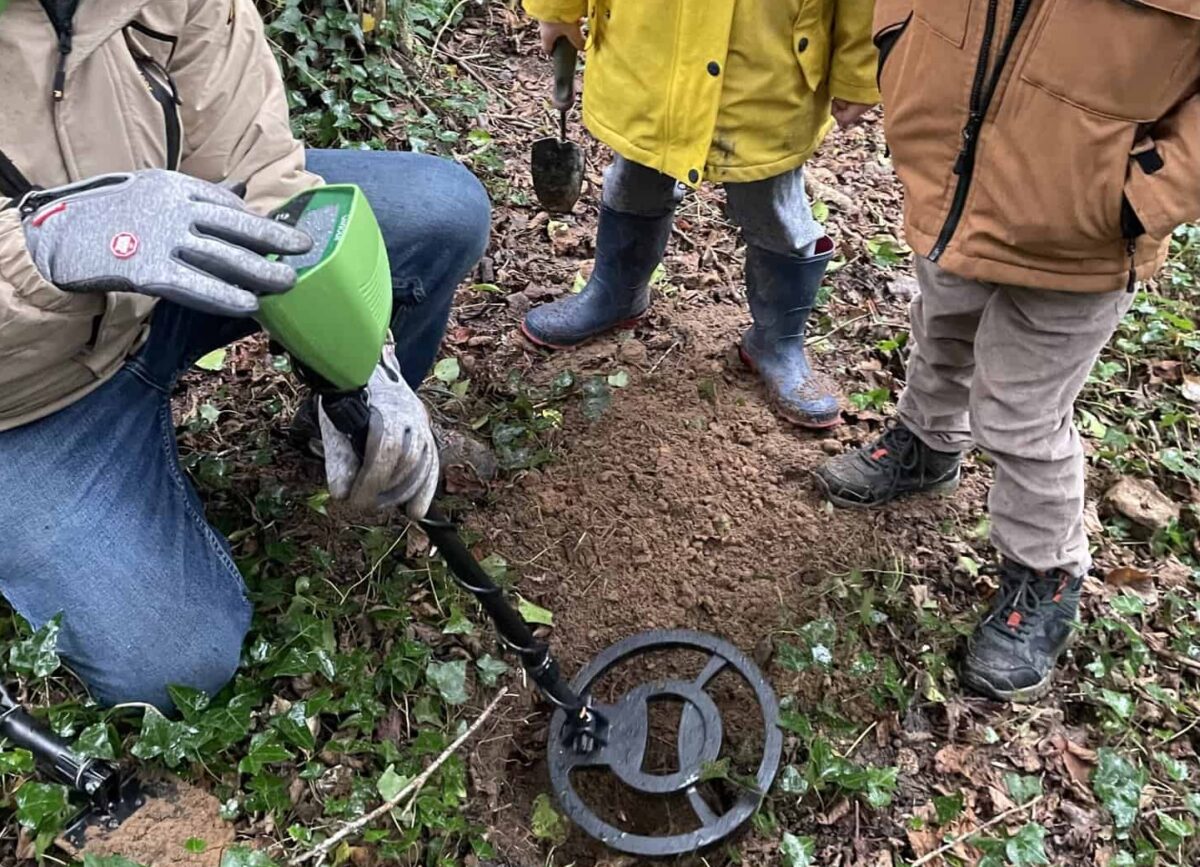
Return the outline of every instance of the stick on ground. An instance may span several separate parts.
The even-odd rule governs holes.
[[[509,694],[506,689],[502,689],[469,728],[432,762],[429,767],[406,786],[395,796],[368,813],[347,824],[313,849],[293,859],[290,863],[293,867],[324,856],[346,838],[356,834],[372,822],[385,815],[418,792],[447,760],[474,736],[498,706]]]
[[[1018,805],[996,816],[973,831],[959,836],[948,843],[913,862],[909,867],[919,867],[948,852],[955,847],[973,837],[977,836],[1016,813],[1027,811],[1044,799],[1045,795],[1039,795],[1024,804]]]

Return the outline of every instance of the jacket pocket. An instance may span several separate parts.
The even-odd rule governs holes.
[[[973,0],[914,0],[914,15],[922,21],[934,33],[959,48],[965,45],[971,8]]]
[[[831,16],[827,15],[827,3],[805,0],[794,21],[792,45],[794,55],[809,89],[815,92],[820,89],[828,73],[831,52],[830,37],[832,26]]]
[[[1159,120],[1191,89],[1200,70],[1200,10],[1194,0],[1050,0],[1021,71],[1021,79],[1078,108],[1107,118],[1132,122],[1153,122]]]
[[[878,51],[879,56],[876,81],[878,87],[882,90],[884,69],[896,46],[910,25],[912,18],[912,13],[898,25],[886,29],[876,34],[873,41]]]

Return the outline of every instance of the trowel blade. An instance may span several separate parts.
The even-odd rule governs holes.
[[[531,164],[533,183],[538,200],[546,210],[555,213],[569,213],[578,200],[582,189],[584,163],[581,149],[574,143],[556,138],[542,138],[533,144]]]

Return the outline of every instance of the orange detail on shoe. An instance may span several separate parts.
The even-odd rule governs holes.
[[[1023,618],[1021,613],[1017,611],[1013,611],[1009,616],[1007,620],[1007,624],[1009,628],[1014,630],[1020,626]]]
[[[871,458],[874,461],[878,461],[887,456],[889,452],[887,448],[881,448],[873,452]]]

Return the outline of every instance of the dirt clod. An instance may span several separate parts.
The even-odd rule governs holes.
[[[144,781],[147,802],[114,831],[91,830],[82,852],[97,856],[120,855],[146,867],[217,867],[226,848],[234,842],[234,828],[220,818],[220,804],[212,794],[198,787],[176,780],[150,779]],[[204,850],[192,853],[189,848],[200,849],[202,841]]]

